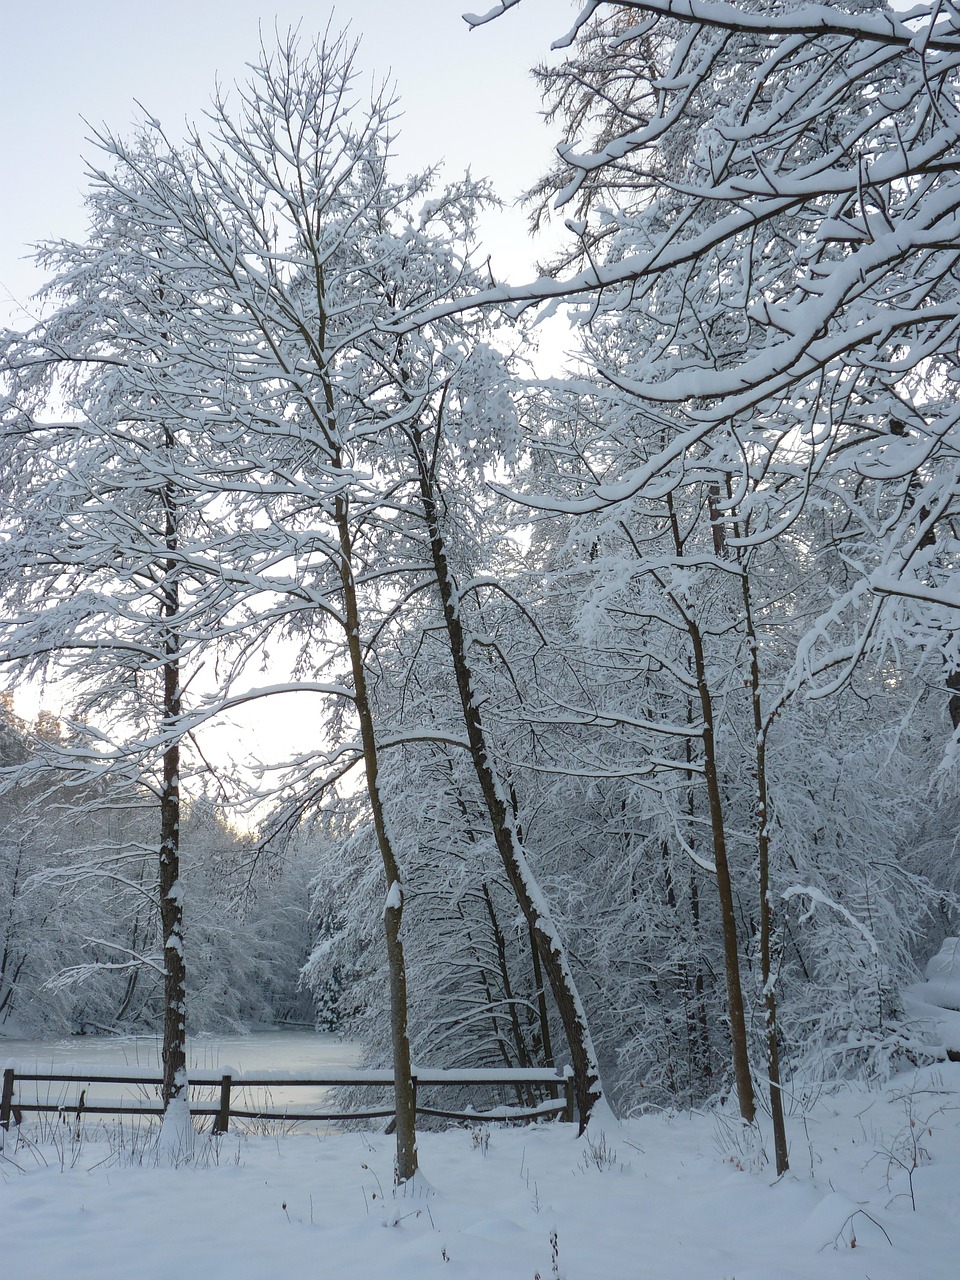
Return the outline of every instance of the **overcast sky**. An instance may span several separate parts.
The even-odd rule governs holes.
[[[360,66],[372,76],[393,75],[403,107],[398,166],[409,172],[443,159],[452,174],[471,166],[476,176],[491,176],[501,196],[510,201],[535,180],[550,160],[551,136],[538,114],[539,97],[528,68],[549,54],[549,43],[568,26],[573,6],[556,0],[530,0],[487,27],[470,32],[460,16],[466,10],[484,11],[493,0],[350,0],[337,7],[265,0],[161,0],[141,5],[134,0],[24,0],[5,6],[0,51],[0,176],[0,323],[24,324],[21,303],[43,282],[25,257],[30,243],[51,236],[82,238],[86,224],[81,201],[86,184],[84,158],[96,155],[83,118],[124,133],[137,116],[136,99],[176,137],[185,118],[198,120],[218,80],[226,86],[245,77],[245,65],[257,57],[261,26],[267,43],[299,23],[304,38],[318,33],[329,18],[361,38]],[[526,241],[524,218],[516,211],[489,229],[489,246],[501,276],[526,277],[536,252]]]

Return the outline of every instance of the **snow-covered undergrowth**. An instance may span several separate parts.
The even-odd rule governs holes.
[[[769,1141],[745,1141],[732,1113],[652,1115],[617,1124],[610,1121],[581,1139],[566,1125],[449,1131],[420,1137],[422,1179],[413,1191],[394,1196],[391,1186],[393,1139],[363,1134],[199,1137],[192,1163],[164,1167],[153,1159],[146,1137],[120,1142],[103,1129],[77,1140],[66,1125],[10,1133],[0,1164],[0,1275],[35,1280],[170,1280],[262,1280],[325,1277],[334,1280],[682,1280],[953,1280],[960,1241],[960,1064],[948,1063],[899,1076],[882,1088],[844,1087],[808,1100],[807,1114],[790,1119],[791,1171],[778,1182],[766,1157]]]

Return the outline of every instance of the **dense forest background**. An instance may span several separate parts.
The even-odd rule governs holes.
[[[899,992],[958,925],[958,332],[960,324],[955,14],[939,8],[904,25],[883,4],[698,6],[645,2],[588,5],[568,38],[568,58],[539,74],[560,143],[556,168],[531,191],[533,218],[567,218],[568,248],[529,286],[503,286],[485,268],[475,225],[493,193],[470,175],[444,186],[434,173],[396,177],[391,154],[396,105],[387,92],[365,99],[350,42],[334,35],[267,48],[239,96],[217,100],[202,131],[176,144],[150,119],[129,142],[105,132],[90,191],[90,238],[40,248],[51,281],[37,326],[4,338],[2,577],[7,606],[0,651],[10,683],[45,678],[64,706],[32,726],[2,708],[0,1019],[39,1030],[156,1026],[172,1000],[163,978],[184,961],[188,1028],[319,1019],[362,1039],[371,1060],[458,1066],[574,1063],[583,1114],[604,1089],[618,1107],[697,1105],[735,1089],[744,1118],[827,1078],[880,1073],[943,1053],[905,1016]],[[234,708],[296,693],[315,748],[235,773],[204,752],[204,733]],[[572,309],[571,356],[563,373],[537,373],[535,317],[560,303]]]
[[[2,820],[2,951],[0,955],[0,1025],[7,1034],[82,1034],[155,1030],[161,1024],[162,1000],[156,894],[156,840],[149,798],[108,778],[97,784],[86,778],[54,788],[25,780],[23,771],[36,757],[38,741],[61,740],[62,729],[52,715],[31,726],[16,718],[7,701],[0,710],[0,768],[17,771],[22,781],[0,801]],[[192,854],[184,870],[185,893],[190,901],[188,1030],[235,1030],[267,1023],[330,1024],[331,1010],[299,989],[299,972],[311,950],[316,929],[310,923],[310,886],[314,875],[312,855],[291,849],[283,860],[254,859],[249,842],[228,825],[213,803],[199,798],[188,807],[183,832]]]

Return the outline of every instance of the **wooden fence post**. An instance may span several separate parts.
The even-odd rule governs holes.
[[[10,1126],[15,1073],[14,1068],[6,1068],[3,1073],[2,1093],[0,1093],[0,1128],[8,1130]]]
[[[212,1135],[219,1135],[227,1132],[229,1124],[232,1079],[228,1073],[221,1078],[219,1109],[218,1113],[214,1120]]]
[[[564,1080],[565,1108],[563,1114],[563,1120],[572,1124],[575,1119],[575,1108],[574,1079],[572,1075],[567,1075]]]

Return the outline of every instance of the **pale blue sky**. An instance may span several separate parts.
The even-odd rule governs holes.
[[[24,257],[29,243],[50,236],[83,237],[84,156],[94,155],[82,117],[123,132],[134,118],[136,98],[175,136],[184,118],[199,118],[218,78],[226,85],[244,77],[244,65],[257,56],[260,23],[270,41],[275,23],[281,31],[299,23],[305,36],[321,30],[332,6],[268,0],[157,0],[146,6],[127,0],[25,0],[5,8],[0,49],[0,261],[0,323],[24,323],[6,294],[23,301],[42,281]],[[400,164],[409,171],[444,158],[451,173],[471,166],[475,174],[491,176],[503,198],[512,199],[538,176],[550,160],[550,134],[538,116],[539,98],[528,68],[548,54],[550,41],[568,27],[574,6],[564,0],[529,0],[494,24],[471,32],[462,21],[463,10],[484,10],[487,0],[351,0],[336,7],[334,26],[347,25],[362,40],[360,64],[371,76],[393,74],[405,113],[399,144]],[[526,278],[535,252],[526,242],[523,217],[515,212],[489,228],[489,246],[501,275]]]
[[[0,47],[0,325],[24,326],[26,314],[8,295],[23,303],[44,281],[26,257],[29,243],[49,237],[84,238],[85,157],[97,155],[82,117],[123,133],[137,116],[135,98],[176,137],[185,118],[199,119],[219,79],[225,86],[245,77],[245,65],[257,57],[261,23],[267,40],[299,23],[306,38],[323,30],[332,7],[279,0],[156,0],[148,6],[129,0],[24,0],[4,7]],[[539,98],[528,68],[549,54],[550,41],[567,30],[574,7],[572,0],[529,0],[497,22],[471,33],[460,17],[464,10],[484,10],[488,0],[352,0],[337,7],[333,21],[361,38],[360,66],[378,79],[393,74],[404,111],[397,153],[405,173],[444,159],[449,172],[491,176],[503,199],[512,199],[537,178],[551,159],[551,134],[538,116]],[[527,239],[525,216],[516,210],[486,226],[487,245],[500,277],[529,278],[537,251]],[[257,705],[255,741],[284,741],[279,756],[292,747],[291,699]],[[20,688],[17,709],[28,718],[56,700],[52,690]],[[223,731],[226,755],[245,739],[239,714]]]

